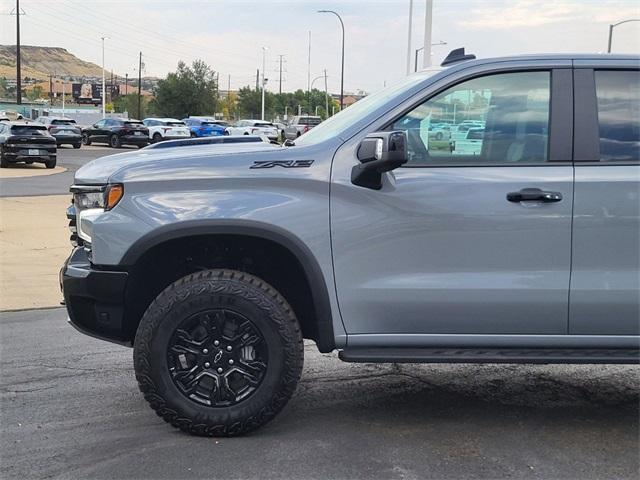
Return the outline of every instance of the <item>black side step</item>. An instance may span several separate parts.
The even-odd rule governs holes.
[[[541,364],[640,364],[640,349],[567,349],[481,348],[382,348],[348,348],[339,352],[339,358],[346,362],[369,363],[518,363]]]

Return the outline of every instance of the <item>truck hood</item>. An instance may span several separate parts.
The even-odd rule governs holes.
[[[144,178],[151,179],[161,177],[165,179],[175,178],[175,174],[186,175],[217,175],[226,166],[242,166],[246,169],[255,161],[264,157],[268,160],[289,156],[287,148],[263,142],[250,143],[198,145],[156,149],[144,149],[105,156],[92,161],[76,171],[74,184],[94,185],[137,180]]]

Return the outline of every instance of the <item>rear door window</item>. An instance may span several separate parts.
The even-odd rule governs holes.
[[[596,71],[595,76],[598,116],[600,156],[601,161],[640,161],[640,71],[612,71]]]

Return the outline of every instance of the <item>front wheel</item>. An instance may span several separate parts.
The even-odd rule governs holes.
[[[85,145],[91,145],[92,142],[91,141],[90,137],[87,133],[83,133],[85,134],[82,134],[82,143]]]
[[[134,347],[134,365],[140,390],[157,414],[170,424],[192,434],[204,436],[231,436],[246,433],[270,421],[284,406],[294,392],[303,367],[303,343],[299,324],[289,304],[273,287],[253,275],[233,270],[208,270],[186,276],[166,288],[152,303],[143,316],[136,335]]]
[[[163,138],[161,134],[157,132],[155,134],[154,132],[152,139],[152,143],[157,143],[163,140]]]

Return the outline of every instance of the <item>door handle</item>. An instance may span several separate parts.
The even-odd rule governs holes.
[[[544,191],[538,188],[526,188],[516,192],[507,193],[507,201],[517,203],[527,201],[535,201],[545,203],[552,203],[562,201],[562,194],[558,192]]]

